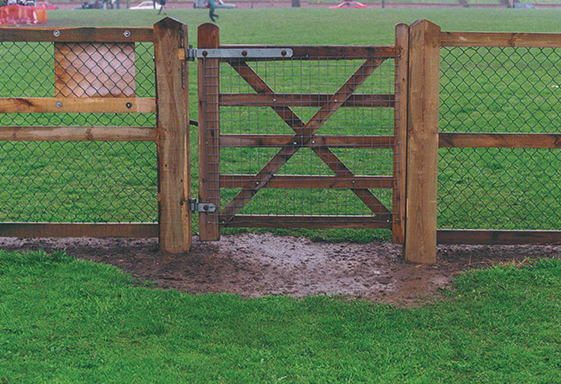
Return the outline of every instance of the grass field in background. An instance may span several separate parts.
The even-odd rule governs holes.
[[[114,220],[122,216],[122,221],[153,220],[157,215],[155,196],[155,169],[145,169],[146,165],[155,160],[154,148],[143,144],[135,148],[113,145],[115,155],[105,160],[99,146],[82,143],[55,151],[50,143],[31,143],[18,150],[15,156],[13,144],[5,144],[0,155],[5,158],[2,184],[15,192],[4,192],[0,218],[6,221],[22,219],[55,221]],[[310,9],[255,9],[251,10],[220,10],[221,42],[226,43],[271,44],[318,44],[393,45],[395,23],[411,23],[417,19],[426,18],[440,25],[443,30],[480,30],[546,32],[561,32],[558,21],[561,11],[548,11],[437,9],[348,10]],[[558,160],[555,150],[540,154],[493,152],[488,150],[444,155],[445,149],[438,178],[441,184],[439,226],[449,228],[555,229],[561,227],[561,218],[557,216],[561,192],[555,185],[560,175],[552,165]],[[263,200],[262,207],[247,207],[255,213],[263,213],[279,207],[288,208],[287,213],[343,213],[360,213],[364,207],[351,194],[335,197],[299,190],[286,197],[283,191],[266,190],[257,195]],[[514,92],[500,102],[494,97],[496,111],[523,122],[528,128],[516,126],[521,131],[531,131],[537,122],[542,132],[553,132],[556,128],[559,96],[548,87],[547,104],[542,103],[543,89],[524,90],[524,95]],[[153,11],[101,11],[48,11],[48,26],[148,26],[160,19]],[[471,103],[483,100],[493,93],[488,90],[506,90],[500,78],[489,78],[488,73],[481,70],[474,75],[479,65],[457,69],[459,76],[452,80],[443,78],[442,85],[451,98],[458,99],[469,94]],[[491,118],[490,125],[481,130],[481,120],[469,119],[474,113],[488,120],[490,111],[480,111],[490,104],[483,102],[477,107],[462,101],[454,103],[451,116],[445,116],[446,124],[441,125],[441,130],[490,131],[505,129],[498,121]],[[388,230],[282,230],[275,233],[304,235],[320,240],[340,241],[345,240],[366,242],[376,239],[388,239]],[[355,134],[368,134],[372,131],[361,131],[356,127],[387,128],[392,111],[377,108],[373,116],[360,117],[356,126],[357,111],[341,111],[341,118],[334,117],[334,126]],[[235,173],[235,166],[254,172],[267,161],[273,150],[260,149],[260,155],[247,156],[252,150],[224,149],[224,171]],[[365,153],[339,151],[339,155],[358,173],[373,174],[389,171],[388,164],[379,159],[388,158],[389,153],[371,157],[373,161],[365,162]],[[196,26],[209,20],[206,10],[171,10],[168,15],[189,24],[189,42],[196,44]],[[549,86],[561,77],[553,58],[543,53],[537,57],[545,64],[535,72],[541,79],[530,79],[530,85]],[[313,168],[315,172],[330,174],[316,156],[303,151],[286,168],[290,174]],[[269,111],[252,109],[250,119],[261,121],[257,126],[268,133],[276,126],[282,134],[288,129]],[[66,195],[73,186],[56,185],[52,169],[70,178],[72,169],[79,173],[76,177],[89,181],[79,191],[90,198],[86,201],[74,191]],[[223,109],[223,117],[231,119],[222,125],[233,133],[244,133],[247,117],[240,118],[242,112]],[[194,196],[197,189],[197,129],[191,129]],[[196,119],[196,66],[191,64],[190,90],[192,119]],[[348,68],[345,73],[339,71],[337,76],[319,73],[335,89],[352,70]],[[528,81],[529,66],[510,79],[507,87]],[[10,72],[9,56],[3,54],[3,77],[12,78],[19,71]],[[100,185],[107,187],[103,199],[94,194]],[[388,192],[373,191],[386,202],[391,201]],[[119,154],[132,150],[133,154],[121,164]],[[41,70],[40,61],[26,76],[32,77]],[[52,154],[48,162],[35,156],[40,152]],[[104,167],[101,176],[91,164],[92,160]],[[463,66],[469,62],[469,56],[465,55],[455,64]],[[291,78],[284,72],[275,88]],[[72,166],[63,163],[67,152],[71,155]],[[461,76],[472,76],[469,83],[461,82]],[[321,211],[313,202],[322,198]],[[67,216],[69,210],[78,210],[80,214]],[[311,115],[313,111],[301,110],[302,115]],[[151,124],[152,116],[139,125]],[[223,194],[232,196],[235,190]],[[506,59],[503,64],[514,65]],[[471,168],[462,170],[460,164]],[[37,195],[48,197],[38,200]]]
[[[418,308],[404,309],[335,297],[243,299],[232,295],[189,295],[173,291],[151,290],[112,266],[76,260],[62,253],[6,253],[0,251],[0,383],[37,383],[129,382],[254,383],[557,383],[561,367],[561,310],[558,298],[561,294],[561,261],[551,259],[464,273],[454,279],[454,290],[443,292],[444,299]]]

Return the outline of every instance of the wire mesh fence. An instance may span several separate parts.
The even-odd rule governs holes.
[[[559,133],[561,106],[561,69],[558,65],[561,58],[561,50],[549,48],[469,47],[446,47],[441,49],[440,132],[535,133]],[[439,167],[438,228],[502,229],[561,229],[560,153],[557,149],[511,148],[440,148],[439,153]]]
[[[107,142],[49,141],[45,142],[1,141],[0,146],[0,222],[157,222],[157,167],[156,144],[152,142]],[[155,97],[155,82],[152,43],[58,43],[36,42],[1,42],[0,47],[0,97],[21,99],[23,103],[28,98],[54,98],[65,104],[67,99]],[[156,125],[156,113],[5,113],[0,116],[0,125],[6,127],[65,126],[72,127],[105,126],[115,127],[138,126],[152,127]]]
[[[211,142],[205,160],[210,168],[208,184],[212,196],[219,196],[219,212],[210,219],[225,226],[231,221],[241,225],[255,223],[254,218],[266,216],[266,220],[295,218],[302,226],[320,219],[326,224],[354,219],[354,223],[381,223],[390,226],[394,204],[393,193],[397,185],[394,176],[394,157],[399,145],[395,132],[396,57],[355,57],[347,60],[342,56],[311,59],[292,59],[261,61],[232,60],[205,64],[204,81],[206,102],[204,112],[208,127],[207,136],[220,137],[220,141]],[[283,226],[283,222],[277,221],[277,226]]]

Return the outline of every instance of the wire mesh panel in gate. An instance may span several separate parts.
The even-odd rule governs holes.
[[[392,193],[398,187],[394,176],[395,156],[399,144],[396,134],[396,59],[394,47],[386,47],[392,54],[377,54],[374,46],[363,55],[355,54],[348,57],[342,52],[317,54],[319,47],[313,47],[310,52],[296,51],[293,58],[255,61],[243,59],[203,60],[202,87],[204,93],[199,117],[207,128],[202,132],[207,154],[199,160],[204,163],[207,187],[218,208],[215,214],[207,214],[204,218],[223,226],[291,227],[354,227],[391,228],[392,216],[396,203]]]
[[[440,133],[508,133],[557,134],[561,125],[561,50],[552,48],[472,47],[443,47],[441,51]],[[546,230],[561,229],[561,154],[557,148],[506,148],[459,148],[440,142],[449,147],[439,149],[439,213],[438,220],[439,228]]]
[[[144,141],[94,141],[94,136],[85,141],[56,141],[58,132],[64,134],[90,127],[112,127],[116,137],[124,127],[155,127],[155,112],[141,105],[143,100],[155,97],[153,43],[78,43],[3,41],[0,45],[0,95],[2,140],[0,144],[0,222],[157,222],[157,161],[155,139]],[[53,127],[68,127],[66,131],[52,131]],[[111,103],[122,98],[122,104]],[[25,139],[19,140],[22,133],[27,135]],[[36,137],[29,137],[31,130]]]

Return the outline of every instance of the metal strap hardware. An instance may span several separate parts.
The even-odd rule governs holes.
[[[199,49],[189,48],[188,51],[187,59],[192,61],[196,58],[201,59],[257,59],[280,58],[291,58],[293,55],[293,50],[290,48],[239,48],[231,49],[233,48],[203,49]]]
[[[201,203],[196,201],[198,200],[192,198],[188,199],[188,200],[191,212],[215,212],[216,208],[215,204],[209,203]]]

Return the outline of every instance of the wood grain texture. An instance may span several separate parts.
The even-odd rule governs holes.
[[[236,93],[232,94],[220,94],[220,106],[244,106],[267,107],[319,107],[326,103],[332,95],[326,94],[251,94]],[[341,107],[394,108],[394,95],[386,94],[379,95],[377,94],[356,94],[349,97],[346,102],[341,105]]]
[[[366,148],[389,149],[395,146],[396,136],[357,136],[321,135],[314,135],[311,141],[305,144],[305,147],[314,148],[318,147],[339,148]],[[248,134],[235,135],[231,134],[224,134],[220,136],[220,147],[240,148],[245,147],[255,148],[260,147],[283,147],[294,137],[290,135],[270,135]]]
[[[523,230],[437,230],[437,238],[439,244],[472,244],[501,245],[541,244],[557,244],[561,243],[561,231]]]
[[[73,237],[102,238],[153,238],[158,237],[159,227],[158,223],[14,223],[4,222],[0,224],[0,237],[44,238],[47,237],[56,237],[60,238]]]
[[[156,141],[156,127],[137,127],[103,126],[79,127],[70,126],[66,127],[56,126],[16,126],[12,127],[0,127],[0,141],[128,141]]]
[[[396,39],[396,46],[399,56],[396,60],[395,85],[395,97],[396,101],[394,109],[394,133],[397,145],[394,148],[394,167],[393,176],[394,180],[393,199],[392,207],[394,207],[392,233],[392,242],[397,243],[403,243],[405,239],[406,183],[407,158],[406,154],[407,142],[407,119],[408,97],[409,65],[409,26],[405,24],[397,24],[395,29]]]
[[[441,46],[456,47],[540,47],[561,48],[561,35],[554,33],[514,33],[492,32],[441,32]]]
[[[42,42],[107,42],[111,43],[118,42],[153,42],[153,29],[144,27],[117,28],[111,27],[65,28],[28,28],[4,27],[0,29],[0,41]],[[60,32],[59,37],[55,36],[55,31]],[[126,31],[130,32],[130,37],[125,36]]]
[[[439,133],[439,147],[442,148],[561,148],[561,134],[533,133],[524,134],[504,133]]]
[[[198,95],[199,105],[198,114],[199,124],[198,128],[199,136],[199,201],[214,204],[220,208],[220,188],[218,176],[220,171],[220,111],[219,106],[220,78],[219,61],[215,59],[210,60],[198,59]],[[220,239],[220,228],[218,221],[217,213],[211,213],[199,212],[199,236],[200,240],[213,241]],[[198,48],[219,48],[219,28],[215,24],[207,23],[199,26],[198,31]]]
[[[159,191],[159,199],[160,249],[167,252],[176,253],[188,252],[191,244],[191,224],[189,204],[185,203],[189,197],[188,151],[189,146],[188,123],[189,119],[188,100],[188,91],[181,86],[186,80],[183,65],[177,58],[179,48],[187,37],[182,37],[184,24],[168,17],[154,25],[154,46],[156,77],[156,87],[158,108],[157,121],[157,132]]]
[[[350,189],[354,188],[365,189],[391,189],[393,186],[393,176],[356,176],[347,179],[334,176],[302,175],[277,175],[272,177],[265,187],[266,188],[299,189]],[[245,175],[224,174],[220,176],[220,184],[222,188],[242,188],[256,176],[252,175]]]
[[[372,216],[290,216],[286,215],[282,216],[256,215],[237,215],[232,219],[227,222],[228,217],[221,217],[223,226],[228,227],[246,227],[269,228],[368,228],[391,228],[391,223],[381,221],[377,218]]]
[[[440,59],[440,27],[423,19],[413,24],[410,29],[410,50],[409,91],[407,159],[407,190],[405,259],[410,262],[423,263],[436,263],[437,189],[439,93]]]
[[[55,97],[135,97],[136,90],[135,49],[135,43],[54,43],[55,71]]]
[[[94,97],[90,98],[0,98],[0,113],[156,113],[156,103],[154,98],[109,98]],[[60,102],[60,107],[56,105]]]

